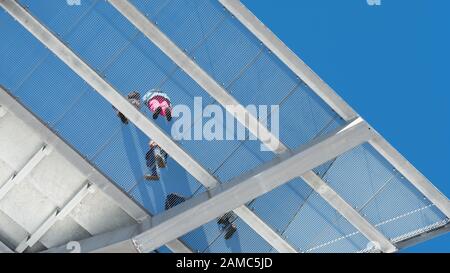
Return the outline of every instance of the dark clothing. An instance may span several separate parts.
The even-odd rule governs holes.
[[[227,213],[220,217],[217,221],[218,224],[220,225],[221,229],[225,231],[225,233],[224,237],[226,240],[230,239],[237,230],[237,229],[236,225],[232,222],[234,222],[236,218],[236,215],[232,212],[227,212]]]
[[[158,146],[152,146],[146,154],[145,159],[146,157],[146,163],[147,167],[151,170],[152,174],[153,175],[157,175],[156,158],[156,156],[160,156],[164,161],[164,162],[168,162],[167,161],[168,154]]]
[[[140,95],[138,92],[132,92],[128,94],[128,100],[136,109],[140,110],[141,106]],[[128,119],[117,109],[113,106],[111,107],[116,111],[118,116],[124,124],[128,124]]]
[[[174,193],[170,193],[172,194],[167,195],[165,203],[165,210],[167,210],[180,204],[186,201],[187,200],[183,197]]]

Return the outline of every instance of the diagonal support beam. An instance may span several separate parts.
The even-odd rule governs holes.
[[[132,4],[126,0],[107,0],[114,7],[135,26],[182,69],[219,103],[225,107],[238,121],[249,129],[253,135],[258,136],[266,147],[273,151],[284,152],[276,141],[277,139],[266,127],[260,123],[256,117],[251,114],[232,96],[194,61],[188,56],[150,21]]]
[[[4,184],[1,186],[0,191],[0,200],[4,198],[7,193],[16,185],[22,181],[44,158],[51,153],[51,148],[47,147],[49,146],[44,145],[33,155],[31,159],[29,159],[27,163],[17,172]]]
[[[152,139],[156,141],[164,150],[196,179],[206,187],[211,188],[221,183],[205,169],[155,124],[133,106],[124,98],[120,94],[117,90],[108,83],[70,49],[35,18],[30,13],[14,0],[1,0],[0,6],[4,9],[23,26],[76,73],[117,109],[121,112],[143,132]],[[258,231],[264,239],[273,239],[277,241],[272,244],[279,252],[295,252],[295,249],[285,242],[278,234],[265,224],[254,226],[254,219],[258,218],[255,214],[246,207],[242,207],[234,212],[239,216],[251,227]],[[246,218],[249,215],[253,217]],[[241,214],[244,210],[245,214]]]
[[[89,181],[72,197],[62,209],[57,209],[38,227],[36,231],[28,236],[16,247],[15,252],[21,253],[29,247],[31,247],[43,237],[48,231],[56,222],[56,221],[64,219],[89,193],[93,193],[95,190],[93,185]]]
[[[236,208],[290,181],[300,174],[308,171],[369,140],[372,135],[371,130],[363,120],[352,122],[330,134],[322,137],[307,146],[282,154],[277,158],[241,176],[198,195],[175,207],[163,213],[157,215],[150,221],[145,222],[138,226],[132,226],[81,241],[82,249],[88,253],[100,249],[107,252],[109,248],[114,248],[118,245],[133,244],[142,252],[148,252],[173,239],[183,235],[223,214]],[[63,247],[48,250],[52,252],[64,251]]]
[[[213,97],[227,109],[236,109],[236,111],[229,111],[233,116],[244,125],[245,125],[250,132],[259,138],[262,143],[276,154],[282,154],[289,150],[278,138],[269,132],[264,125],[255,118],[221,86],[213,79],[174,43],[137,9],[133,5],[127,1],[119,0],[108,0],[112,5],[142,32],[169,57],[200,85]],[[395,247],[380,233],[366,221],[364,222],[358,221],[362,217],[334,191],[330,189],[325,197],[332,195],[330,198],[325,198],[333,207],[343,209],[338,211],[352,223],[355,219],[355,226],[361,229],[362,234],[367,235],[369,240],[382,242],[381,245],[382,250],[389,251],[395,250]],[[317,184],[319,179],[322,185],[327,185],[311,171],[300,177],[311,185]],[[329,98],[336,93],[328,91],[321,94],[324,99],[328,99],[328,101],[341,99],[336,96]],[[356,116],[351,109],[345,109],[349,115],[348,118]],[[245,117],[250,117],[249,123],[245,123]],[[345,102],[341,101],[340,106],[342,107],[346,106]],[[255,227],[262,225],[256,223],[252,226]],[[244,121],[239,119],[244,117]],[[269,238],[269,242],[274,241]],[[287,55],[284,57],[292,57]],[[298,65],[294,66],[298,69]]]

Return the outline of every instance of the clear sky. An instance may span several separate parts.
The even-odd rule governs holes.
[[[364,118],[370,123],[440,189],[446,196],[450,196],[450,185],[447,172],[450,165],[450,92],[448,81],[450,57],[449,18],[450,1],[442,0],[425,1],[393,0],[382,0],[380,6],[369,6],[366,0],[328,0],[270,1],[242,0],[246,5]],[[408,249],[407,252],[450,252],[450,233]]]

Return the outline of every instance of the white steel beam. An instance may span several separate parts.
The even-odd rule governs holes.
[[[283,152],[280,147],[276,137],[265,126],[260,123],[256,117],[251,114],[232,96],[194,61],[163,33],[150,21],[132,4],[126,0],[107,0],[114,7],[159,48],[193,79],[220,104],[224,106],[230,106],[230,112],[241,124],[246,126],[253,135],[258,136],[266,147],[276,152],[278,151]]]
[[[205,169],[176,143],[163,131],[155,124],[133,106],[124,98],[118,92],[87,64],[54,35],[25,9],[14,0],[1,0],[0,5],[5,10],[66,64],[95,90],[121,112],[143,132],[152,139],[156,141],[165,151],[195,178],[206,187],[209,188],[219,185],[219,181]],[[281,248],[276,249],[281,252],[291,252],[295,251],[292,247],[287,244],[280,236],[267,225],[263,226],[259,225],[257,229],[264,229],[266,234],[270,234],[270,238],[276,238],[279,242],[273,244],[274,247],[283,246],[282,250]],[[244,207],[234,212],[239,216],[240,211],[246,211],[246,215],[253,215],[253,218],[247,220],[241,217],[246,223],[252,227],[253,221],[257,216],[246,207]]]
[[[364,121],[360,120],[356,122],[352,122],[330,134],[319,138],[313,143],[295,150],[286,152],[275,159],[252,170],[245,174],[198,195],[171,209],[154,217],[138,226],[129,227],[96,237],[90,238],[80,242],[83,250],[87,252],[101,250],[106,252],[110,248],[114,248],[118,245],[127,245],[134,244],[142,252],[148,252],[214,219],[219,216],[240,206],[290,181],[301,173],[305,173],[310,170],[369,140],[372,135],[370,129]],[[49,251],[64,251],[61,247]]]
[[[234,112],[230,112],[238,121],[240,117],[251,117],[252,115],[221,86],[214,80],[161,31],[127,0],[108,0],[114,7],[132,23],[151,41],[157,46],[200,85],[214,98],[227,109],[228,105],[240,110]],[[251,132],[260,139],[260,141],[276,154],[281,154],[287,152],[288,148],[274,135],[260,129],[266,127],[256,119],[251,122],[246,124],[245,121],[240,121]],[[362,228],[361,232],[365,235],[369,236],[368,239],[372,240],[376,239],[382,242],[382,250],[391,250],[396,248],[380,233],[374,233],[375,228],[366,221],[364,222],[358,221],[361,217],[360,218],[350,217],[348,220],[352,223],[352,219],[356,219],[355,227]],[[360,215],[335,192],[331,190],[328,195],[333,194],[333,198],[327,198],[326,200],[332,202],[331,206],[341,208],[343,211],[337,210],[345,216]],[[307,175],[300,177],[309,184],[317,183],[318,177],[310,170]],[[330,92],[325,92],[327,98],[336,93]],[[266,235],[261,235],[265,238],[268,238],[269,243],[274,241]],[[339,204],[334,204],[335,200],[340,200]],[[251,227],[259,227],[256,223]],[[331,99],[341,99],[336,96]],[[342,200],[346,206],[341,206]],[[322,185],[327,185],[322,180]],[[257,124],[257,126],[250,126],[253,124]],[[348,117],[355,117],[353,114]],[[260,231],[264,234],[264,229]],[[312,181],[307,181],[312,178]],[[269,144],[276,144],[275,146]]]
[[[428,199],[448,217],[446,218],[450,218],[450,200],[438,190],[431,182],[408,161],[376,131],[374,131],[374,136],[369,143],[391,164],[409,181]]]
[[[186,244],[181,241],[177,239],[175,239],[171,241],[166,243],[166,247],[174,253],[193,253],[193,252]]]
[[[102,174],[96,167],[92,165],[68,144],[57,135],[47,126],[10,95],[6,89],[0,86],[0,99],[2,106],[29,126],[56,151],[64,156],[75,168],[79,169],[81,173],[85,173],[90,181],[98,188],[111,198],[117,205],[139,223],[152,216],[147,212],[127,195],[111,181]],[[174,240],[166,245],[172,252],[179,253],[188,253],[192,252],[185,244],[178,240]]]
[[[0,200],[4,198],[4,197],[12,188],[23,180],[44,158],[45,157],[51,153],[51,148],[50,148],[46,145],[44,145],[36,152],[18,172],[14,173],[10,179],[4,184],[1,186],[0,191]]]
[[[53,226],[56,221],[64,219],[84,198],[87,195],[95,191],[93,184],[87,182],[65,205],[62,209],[58,209],[53,212],[33,233],[28,236],[16,247],[15,252],[21,253],[27,249],[25,248],[31,247],[42,238],[49,229]]]
[[[283,62],[337,113],[346,121],[350,121],[358,116],[356,112],[339,96],[293,52],[268,28],[238,0],[219,0],[220,3],[230,12],[266,46],[269,49]]]

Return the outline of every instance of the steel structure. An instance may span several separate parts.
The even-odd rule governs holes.
[[[231,210],[251,229],[245,237],[260,236],[265,242],[253,243],[262,249],[268,244],[271,249],[281,252],[342,251],[371,251],[392,252],[448,230],[450,211],[450,201],[368,124],[238,0],[218,0],[222,7],[215,1],[186,2],[158,1],[147,3],[136,1],[108,0],[110,7],[95,1],[76,20],[74,26],[86,31],[97,28],[91,25],[84,26],[83,21],[93,10],[104,17],[96,20],[111,28],[109,32],[125,40],[124,47],[113,54],[105,69],[120,61],[121,55],[131,51],[130,45],[141,50],[131,58],[146,60],[150,59],[155,72],[162,70],[167,77],[160,85],[174,82],[173,88],[188,88],[187,95],[178,98],[188,103],[195,94],[227,110],[232,105],[236,111],[228,113],[256,136],[276,156],[267,156],[252,149],[246,141],[232,147],[233,151],[211,170],[211,159],[197,154],[200,149],[221,149],[217,142],[201,143],[199,147],[173,140],[167,132],[143,113],[127,102],[114,75],[108,77],[92,66],[99,60],[88,51],[77,53],[67,42],[67,38],[51,29],[52,21],[47,21],[47,26],[18,2],[13,0],[0,0],[0,6],[91,87],[105,100],[121,112],[141,131],[156,142],[203,187],[201,191],[196,190],[188,201],[165,212],[156,211],[154,217],[145,217],[140,222],[80,240],[81,248],[85,252],[151,251],[165,244],[173,251],[186,252],[195,239],[191,233]],[[286,105],[300,97],[310,102],[309,108],[318,108],[302,116],[305,123],[321,121],[321,130],[308,128],[278,137],[268,130],[264,119],[253,115],[244,107],[245,103],[277,103]],[[308,193],[302,196],[299,209],[289,217],[283,231],[279,230],[264,205],[277,190],[286,191],[300,180]],[[54,212],[32,233],[15,248],[19,253],[39,241],[61,215],[67,215],[88,191],[89,182],[60,209]],[[0,188],[2,197],[49,153],[44,145],[25,165]],[[333,231],[331,237],[322,233],[314,233],[306,244],[302,242],[302,230],[307,233],[314,229],[305,219],[303,224],[297,220],[299,212],[316,217],[327,223],[325,228]],[[267,77],[279,82],[284,98],[277,98],[265,93],[261,78],[252,76],[252,68],[262,74],[267,67],[271,69]],[[249,151],[256,155],[259,163],[240,170],[233,169],[233,156],[238,152]],[[364,153],[378,173],[374,171],[352,177],[351,167],[359,153]],[[225,42],[239,49],[225,54],[236,55],[236,60],[226,60],[209,52]],[[381,203],[396,202],[389,196],[390,192],[401,192],[405,196],[398,212]],[[257,89],[261,98],[248,96],[243,90],[248,87]],[[371,179],[373,195],[366,196],[368,188],[359,182]],[[191,9],[195,8],[198,15],[199,26],[194,26]],[[68,250],[63,246],[49,248],[48,252],[63,252]],[[244,59],[246,64],[231,77],[231,73]],[[227,178],[219,179],[215,173],[222,169]],[[340,215],[335,220],[323,215],[328,213]],[[205,238],[209,248],[217,241]],[[245,45],[239,48],[230,37]],[[186,32],[182,34],[174,28],[174,24]],[[115,136],[104,142],[110,146]],[[352,192],[354,187],[364,189],[360,192]],[[118,176],[118,185],[126,181]],[[295,222],[299,230],[289,228]],[[294,110],[300,115],[308,110]],[[53,18],[48,14],[42,14],[42,18]],[[73,103],[78,104],[85,92]],[[35,68],[46,62],[45,57]],[[36,107],[31,99],[30,108]],[[206,19],[207,28],[201,24]]]
[[[45,143],[31,158],[27,159],[25,164],[17,171],[13,171],[11,177],[1,185],[2,198],[2,207],[17,201],[16,199],[29,197],[18,188],[36,187],[40,191],[48,196],[42,198],[53,200],[55,209],[47,216],[43,215],[40,220],[39,207],[29,207],[23,215],[16,215],[16,211],[1,211],[5,214],[1,224],[8,225],[5,219],[10,218],[20,224],[22,218],[39,218],[33,221],[40,222],[36,227],[29,228],[24,224],[15,231],[5,232],[5,226],[1,229],[3,238],[10,238],[6,243],[0,242],[0,251],[12,252],[5,244],[7,244],[16,252],[22,252],[33,247],[40,241],[48,248],[57,246],[62,242],[68,242],[72,239],[80,239],[116,228],[117,224],[103,222],[106,215],[102,212],[93,213],[98,208],[109,208],[111,217],[123,218],[119,226],[145,221],[151,217],[144,209],[137,204],[71,147],[18,102],[2,87],[0,87],[0,100],[3,113],[0,125],[0,130],[2,137],[3,151],[0,155],[1,160],[11,166],[17,164],[6,151],[20,157],[26,157],[29,153],[26,147],[20,147],[14,138],[34,138],[37,143]],[[178,240],[168,242],[167,247],[175,252],[186,253],[192,252],[188,247]],[[96,189],[101,191],[107,198],[91,201],[84,208],[81,204],[89,193],[94,194]],[[85,211],[81,214],[94,214],[90,217],[99,217],[87,225],[78,218],[80,214],[80,210]],[[56,170],[36,169],[39,163],[47,160]],[[19,235],[22,228],[28,231],[26,236],[20,240],[14,238]],[[65,187],[57,186],[60,181],[68,183]],[[63,203],[57,199],[61,196],[67,196]],[[17,185],[22,181],[28,184],[21,187]],[[16,150],[5,148],[8,146],[17,146]],[[44,159],[52,153],[56,153],[52,158]],[[65,252],[73,250],[64,245]],[[10,171],[2,169],[2,178],[5,173]],[[78,219],[80,227],[73,223]],[[128,252],[137,252],[136,248],[132,249]],[[49,181],[36,181],[40,179],[46,179]],[[78,171],[83,174],[79,179]],[[77,213],[71,213],[76,209]],[[48,186],[38,184],[44,183]]]

